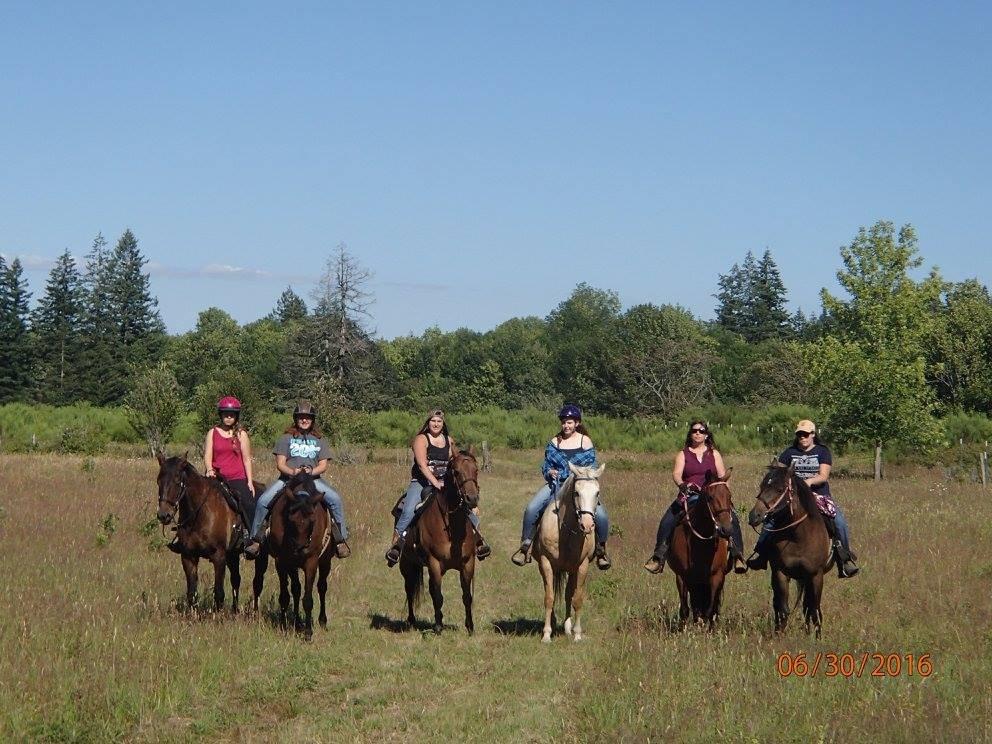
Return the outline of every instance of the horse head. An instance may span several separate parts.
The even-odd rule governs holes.
[[[466,451],[460,451],[450,458],[447,473],[453,488],[457,494],[459,501],[464,501],[468,508],[475,508],[479,505],[480,491],[478,481],[478,467],[473,448],[471,447]]]
[[[794,468],[791,464],[786,466],[774,460],[761,482],[754,506],[749,514],[748,521],[752,527],[757,527],[771,514],[791,503],[793,484]]]
[[[574,477],[573,482],[575,511],[578,518],[579,526],[584,534],[591,534],[595,527],[594,514],[599,502],[600,487],[599,482],[599,477],[605,469],[605,463],[597,467],[582,467],[569,463],[569,468]]]
[[[186,494],[188,473],[189,474],[188,452],[181,457],[164,458],[161,454],[157,454],[160,469],[157,477],[158,493],[158,502],[157,519],[163,526],[172,522],[179,508],[179,503]]]
[[[731,472],[729,468],[723,479],[718,479],[711,471],[707,471],[705,476],[702,494],[714,526],[716,536],[720,538],[729,539],[732,533],[732,514],[734,506],[732,500],[732,496],[728,483]]]
[[[285,541],[300,553],[305,553],[313,541],[322,495],[316,486],[312,475],[301,472],[290,479],[284,486],[284,497]]]

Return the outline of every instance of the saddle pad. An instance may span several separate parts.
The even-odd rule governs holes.
[[[830,496],[814,494],[817,505],[822,514],[833,519],[836,515],[837,511],[836,506]]]

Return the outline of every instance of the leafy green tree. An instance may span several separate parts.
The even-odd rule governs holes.
[[[125,407],[130,422],[135,430],[146,440],[153,455],[164,453],[165,446],[171,439],[183,410],[183,406],[178,384],[167,364],[163,361],[134,375],[125,398]]]
[[[547,321],[547,334],[551,376],[557,392],[561,397],[581,403],[593,413],[607,413],[619,409],[622,403],[622,391],[619,377],[621,371],[617,363],[620,300],[615,292],[594,288],[585,283],[580,283],[568,298],[549,314]]]
[[[237,322],[225,311],[212,307],[200,312],[196,327],[191,331],[176,338],[170,345],[166,357],[181,389],[187,391],[187,396],[192,396],[196,388],[212,379],[222,370],[230,368],[246,371],[247,363],[243,353],[242,332]]]
[[[932,388],[927,384],[927,347],[935,332],[933,308],[939,303],[943,283],[935,269],[922,281],[913,280],[909,272],[922,264],[914,229],[906,224],[897,235],[892,222],[880,221],[868,229],[862,227],[850,246],[840,248],[844,268],[836,276],[850,299],[835,299],[826,289],[820,294],[837,333],[803,347],[803,357],[833,440],[841,444],[880,441],[925,450],[932,448],[937,440],[937,426],[933,415],[936,403]]]
[[[560,401],[556,395],[550,372],[550,357],[547,341],[547,326],[543,319],[535,317],[511,318],[482,337],[483,356],[498,363],[505,389],[505,405],[513,409],[532,407],[541,408],[552,408]]]
[[[41,402],[57,405],[67,405],[80,399],[83,392],[81,386],[84,347],[82,334],[83,296],[82,281],[74,259],[67,249],[57,260],[49,275],[44,294],[33,314],[32,322],[36,376],[37,397]]]
[[[986,287],[975,279],[948,286],[942,305],[937,314],[937,326],[929,348],[929,367],[936,386],[938,396],[950,409],[992,412],[992,300]]]
[[[28,304],[30,297],[20,260],[16,258],[8,265],[4,257],[0,254],[0,404],[28,398],[31,383],[32,353],[28,322],[29,315]]]

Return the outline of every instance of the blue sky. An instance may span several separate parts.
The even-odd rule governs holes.
[[[306,297],[329,252],[341,241],[375,276],[374,326],[387,338],[430,327],[488,329],[515,315],[545,315],[581,281],[618,291],[624,304],[679,302],[704,319],[713,315],[717,276],[750,251],[772,250],[795,307],[817,310],[819,287],[834,287],[840,246],[878,218],[916,226],[924,259],[953,280],[975,277],[988,284],[992,261],[980,213],[991,200],[989,3],[411,3],[213,4],[135,2],[75,4],[37,2],[5,5],[0,31],[0,253],[24,260],[35,296],[43,288],[48,262],[65,249],[82,256],[99,230],[112,242],[129,226],[152,264],[152,287],[170,332],[189,330],[201,309],[218,305],[244,323],[268,313],[287,283]]]

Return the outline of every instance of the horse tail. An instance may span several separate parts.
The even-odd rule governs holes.
[[[805,594],[806,587],[805,582],[797,581],[797,596],[790,614],[794,613],[802,601]]]
[[[422,603],[424,584],[424,568],[418,567],[416,571],[411,573],[407,579],[407,586],[411,594],[414,606],[419,608]]]
[[[564,607],[564,589],[567,576],[567,572],[563,570],[555,570],[553,581],[555,602],[561,602]],[[563,609],[567,614],[567,606]]]

